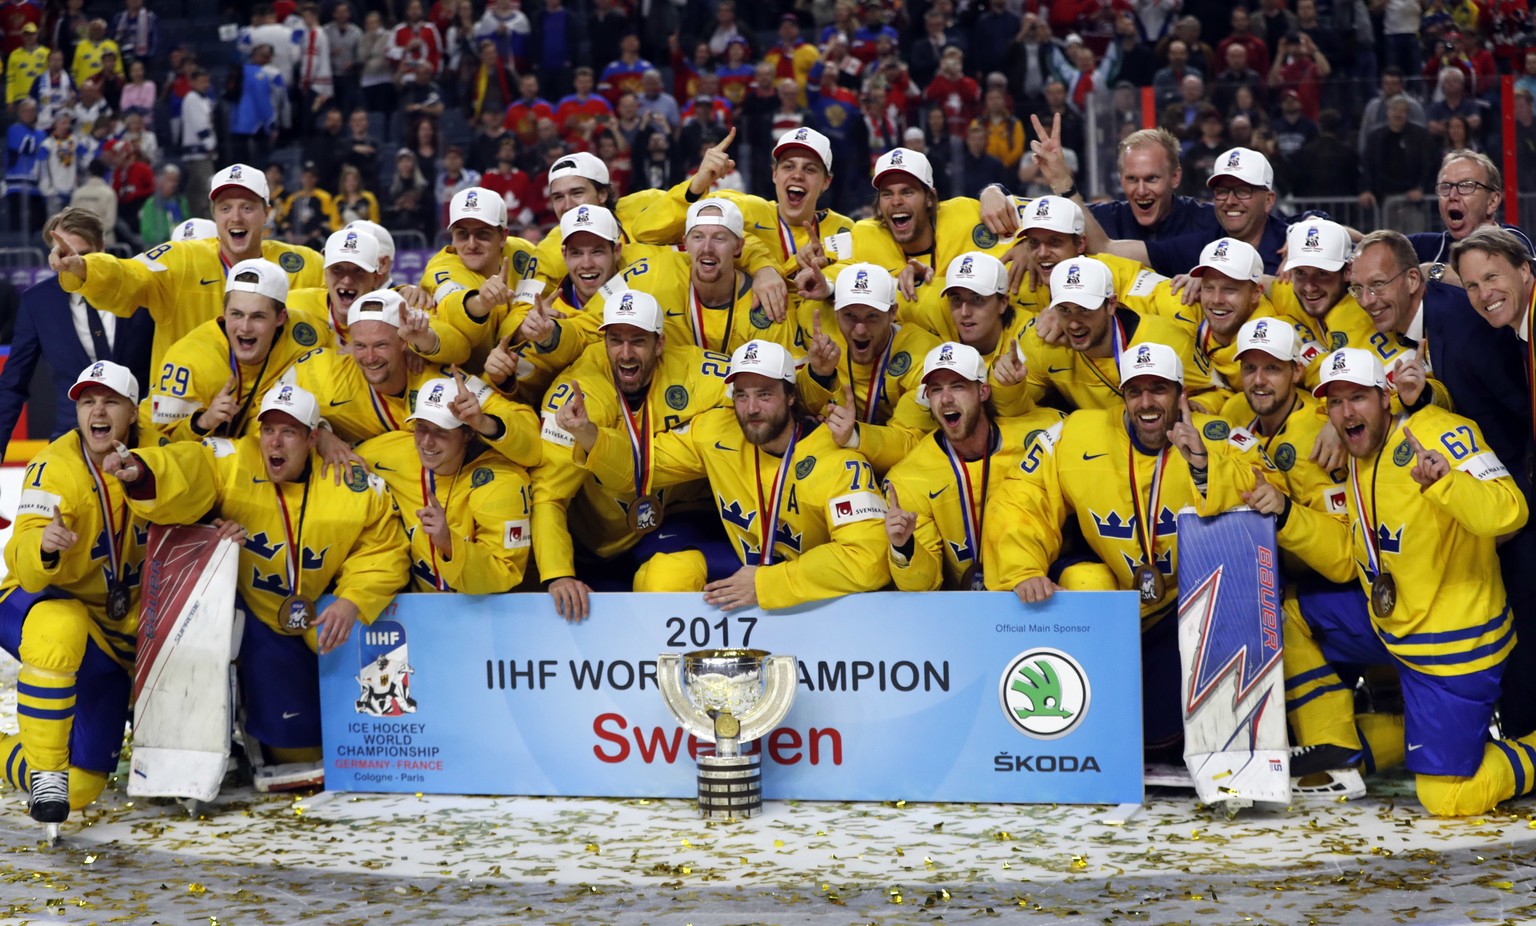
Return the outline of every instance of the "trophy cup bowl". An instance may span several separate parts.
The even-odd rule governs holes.
[[[688,732],[715,745],[715,754],[698,759],[698,804],[702,818],[748,818],[762,811],[761,754],[743,755],[740,746],[764,736],[786,717],[795,693],[796,658],[752,649],[721,649],[659,655],[657,667],[658,683],[669,711]]]

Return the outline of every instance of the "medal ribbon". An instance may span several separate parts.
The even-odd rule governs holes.
[[[1164,471],[1168,454],[1167,446],[1160,450],[1156,459],[1148,495],[1148,506],[1144,512],[1141,507],[1141,497],[1136,472],[1136,445],[1131,441],[1128,446],[1130,488],[1138,542],[1143,550],[1145,564],[1157,570],[1155,550],[1157,535],[1157,514],[1159,510]]]
[[[436,497],[435,491],[436,483],[435,473],[423,465],[420,476],[423,499],[423,508]],[[430,568],[432,572],[433,584],[437,590],[445,592],[452,590],[443,578],[437,564],[436,549],[429,536],[428,542],[431,558]],[[446,506],[442,505],[444,509],[446,517]],[[450,501],[452,488],[451,484],[450,489]]]
[[[695,345],[705,350],[710,350],[705,320],[706,316],[706,308],[690,282],[689,291],[689,299],[691,307],[689,318]],[[737,300],[733,298],[727,315],[725,327],[718,353],[730,354],[729,345],[733,327]]]
[[[979,496],[972,482],[968,468],[947,439],[942,438],[941,442],[955,477],[956,484],[963,498],[962,506],[962,522],[966,547],[972,551],[972,562],[979,568],[981,564],[981,551],[979,544],[983,529],[986,501],[990,478],[990,464],[994,443],[994,435],[989,424],[989,437],[987,450],[982,459],[982,473]]]
[[[277,340],[282,334],[282,325],[274,333],[273,340],[259,370],[249,394],[244,399],[234,417],[225,425],[214,429],[215,434],[222,430],[231,435],[239,435],[240,426],[254,399],[267,370],[277,345]],[[226,329],[225,334],[228,347],[228,361],[231,371],[237,382],[236,397],[238,398],[245,390],[241,368]]]
[[[798,247],[794,237],[793,230],[780,214],[778,219],[780,239],[786,259],[797,255]]]
[[[368,390],[371,403],[377,418],[387,431],[398,431],[403,429],[389,409],[387,400],[369,385]]]
[[[649,393],[638,414],[641,420],[637,424],[622,393],[618,391],[616,382],[615,387],[620,399],[620,403],[626,433],[632,448],[635,493],[637,498],[649,494],[652,473],[651,442],[652,434],[649,425]]]
[[[108,556],[108,566],[107,583],[109,589],[116,581],[121,572],[121,560],[126,538],[126,532],[129,520],[128,508],[125,494],[122,502],[120,520],[114,518],[106,483],[97,466],[86,449],[83,435],[80,435],[81,453],[86,462],[96,488],[98,505],[107,528]]]
[[[1373,518],[1367,515],[1363,494],[1358,476],[1356,460],[1351,456],[1350,463],[1351,495],[1357,518],[1364,534],[1367,557],[1368,580],[1372,583],[1383,573],[1377,528]],[[1372,508],[1374,514],[1376,489],[1376,478],[1382,454],[1388,441],[1384,439],[1381,448],[1378,449],[1373,466],[1372,483]],[[1388,433],[1387,438],[1396,430],[1396,420]]]
[[[761,545],[760,566],[772,565],[774,541],[777,530],[782,499],[782,491],[789,473],[798,436],[798,426],[792,423],[790,440],[775,477],[771,494],[765,500],[761,475],[761,450],[754,450],[758,494],[759,524],[763,525],[763,537]]]
[[[1126,337],[1123,326],[1118,318],[1113,318],[1110,325],[1112,353],[1117,373],[1116,379],[1112,382],[1103,375],[1093,358],[1084,355],[1082,359],[1087,365],[1089,369],[1096,376],[1118,396],[1122,394],[1119,382],[1120,358],[1126,347]]]
[[[287,556],[285,564],[290,595],[298,595],[302,568],[302,551],[297,545],[302,542],[302,527],[307,508],[310,480],[306,477],[301,503],[296,534],[280,482],[273,482],[281,512],[285,535]]]
[[[893,324],[887,343],[878,361],[873,365],[865,402],[865,409],[861,419],[864,423],[875,424],[880,403],[886,394],[885,379],[892,353],[897,327]],[[849,386],[853,386],[855,381],[852,356],[850,351],[845,351],[848,367]]]

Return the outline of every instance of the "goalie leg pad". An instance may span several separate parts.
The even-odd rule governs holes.
[[[319,747],[322,741],[317,657],[303,637],[279,634],[253,616],[247,616],[244,622],[237,672],[245,729],[250,736],[266,746],[288,748]]]

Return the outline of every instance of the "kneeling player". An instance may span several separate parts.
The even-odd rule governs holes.
[[[102,477],[103,460],[117,460],[116,445],[137,446],[139,386],[127,368],[102,360],[83,371],[67,395],[75,400],[78,427],[54,441],[28,465],[11,538],[5,548],[6,577],[0,585],[0,646],[22,662],[18,680],[18,736],[0,737],[5,778],[15,787],[31,790],[30,813],[39,822],[57,824],[95,799],[118,764],[131,693],[145,533],[141,522],[130,515],[118,482]]]

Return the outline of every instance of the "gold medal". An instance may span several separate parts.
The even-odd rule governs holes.
[[[315,603],[308,598],[300,595],[293,595],[284,599],[280,607],[279,617],[285,630],[296,633],[305,631],[315,624],[317,617]]]
[[[662,508],[659,499],[654,495],[647,494],[637,497],[628,509],[628,523],[632,530],[639,534],[647,534],[655,530],[660,526],[663,516]]]
[[[1389,574],[1383,572],[1373,580],[1371,590],[1371,601],[1373,614],[1378,618],[1388,618],[1395,608],[1396,598],[1396,586],[1395,579]]]
[[[122,621],[127,615],[130,609],[131,596],[127,585],[119,580],[108,584],[106,607],[108,617],[115,622]]]
[[[1166,582],[1164,576],[1155,566],[1144,563],[1136,568],[1133,573],[1133,583],[1143,604],[1152,604],[1162,599],[1166,591]]]
[[[974,562],[962,575],[960,585],[960,590],[975,591],[986,591],[985,580],[983,572]]]

